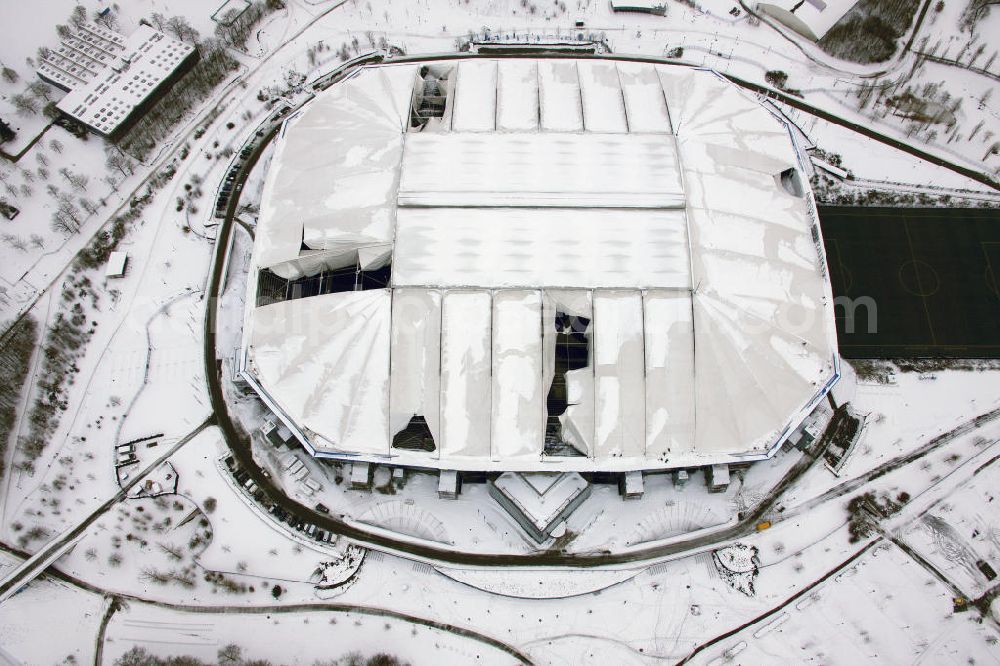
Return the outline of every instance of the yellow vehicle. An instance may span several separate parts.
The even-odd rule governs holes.
[[[756,531],[763,531],[771,527],[772,524],[771,521],[762,521],[756,525]]]

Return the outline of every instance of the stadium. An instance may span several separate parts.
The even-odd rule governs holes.
[[[396,62],[359,67],[288,118],[280,130],[266,176],[250,271],[238,372],[312,455],[340,460],[461,471],[638,472],[745,462],[771,457],[839,378],[832,295],[814,204],[792,136],[782,120],[741,89],[710,70],[609,58],[466,58]]]

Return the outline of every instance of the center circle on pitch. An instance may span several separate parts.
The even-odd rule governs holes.
[[[934,295],[940,288],[940,279],[936,270],[926,262],[918,260],[910,260],[901,266],[899,272],[899,278],[904,290],[914,295],[924,297]]]

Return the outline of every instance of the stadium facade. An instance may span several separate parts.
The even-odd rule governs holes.
[[[839,377],[832,297],[813,199],[803,179],[799,157],[786,125],[751,96],[711,71],[606,58],[469,58],[362,66],[290,117],[280,131],[264,187],[248,289],[239,372],[312,454],[329,458],[452,470],[621,472],[691,467],[762,459],[774,453]]]

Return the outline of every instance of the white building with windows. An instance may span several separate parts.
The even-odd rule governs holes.
[[[363,66],[285,121],[266,180],[248,287],[241,366],[244,377],[312,454],[331,458],[452,470],[618,472],[693,467],[762,459],[772,455],[839,378],[832,297],[815,207],[785,124],[750,95],[709,70],[604,58],[471,58]]]
[[[143,25],[127,37],[94,23],[85,23],[78,28],[75,34],[62,41],[57,49],[48,51],[37,68],[38,77],[68,92],[56,105],[60,111],[101,135],[111,136],[125,126],[134,112],[151,99],[180,71],[197,58],[194,47],[171,38],[147,25]]]

